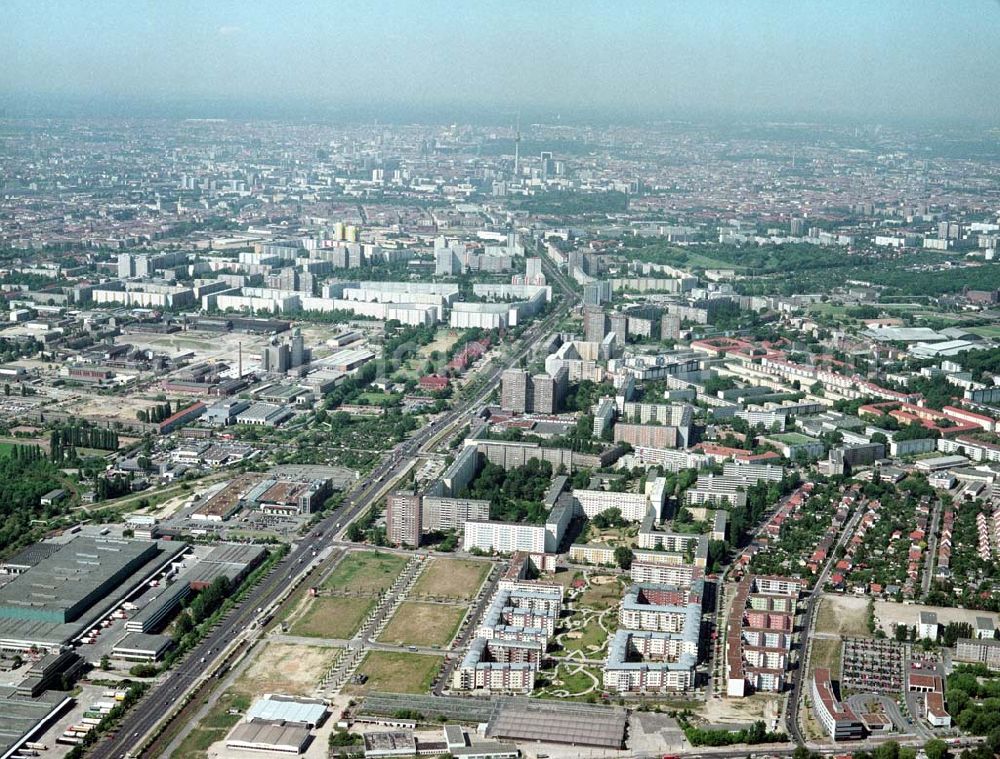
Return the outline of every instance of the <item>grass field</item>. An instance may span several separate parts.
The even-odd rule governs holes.
[[[842,318],[846,317],[847,307],[838,305],[831,303],[826,303],[821,302],[817,303],[813,303],[808,306],[808,311],[812,313],[822,314]]]
[[[406,558],[392,554],[369,551],[365,552],[352,552],[342,560],[322,585],[323,589],[334,590],[346,590],[362,593],[377,594],[389,588],[400,573],[407,562]]]
[[[563,640],[563,646],[567,651],[580,650],[587,652],[594,650],[590,647],[598,647],[604,644],[608,637],[608,635],[600,625],[597,617],[593,617],[590,621],[583,629],[579,631],[582,634],[577,638],[566,636]]]
[[[474,597],[489,571],[491,565],[485,562],[460,559],[437,558],[432,560],[430,565],[426,568],[418,579],[411,593],[415,596],[440,596],[452,598],[469,599]]]
[[[401,604],[378,640],[385,642],[419,646],[445,646],[451,642],[465,613],[466,607],[462,606],[407,601]]]
[[[359,400],[374,405],[380,405],[386,402],[393,403],[399,400],[401,396],[397,394],[388,393],[377,391],[369,391],[359,395]]]
[[[417,654],[379,651],[370,651],[357,669],[357,673],[366,675],[368,679],[364,685],[349,685],[344,691],[352,693],[363,693],[375,691],[402,693],[429,693],[435,675],[443,662],[443,657]]]
[[[985,338],[996,338],[1000,337],[1000,326],[988,325],[982,325],[984,326],[970,327],[967,331]]]
[[[368,597],[352,597],[336,596],[310,599],[309,606],[305,613],[291,626],[289,633],[294,635],[323,638],[346,639],[354,634],[374,605],[376,599]]]
[[[842,653],[842,642],[838,639],[819,639],[813,638],[812,649],[809,662],[810,675],[818,668],[829,668],[831,673],[831,679],[838,680],[840,676]]]
[[[191,730],[171,756],[177,759],[202,759],[207,756],[207,750],[212,744],[225,738],[229,731],[242,717],[238,714],[228,714],[228,709],[235,709],[245,713],[252,701],[248,697],[230,692],[225,692],[216,700],[211,709],[192,731]]]
[[[591,584],[582,594],[579,599],[578,606],[600,610],[604,610],[618,603],[622,595],[622,587],[620,583],[616,581],[604,584]]]

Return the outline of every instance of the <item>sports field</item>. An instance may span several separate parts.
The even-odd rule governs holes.
[[[1000,326],[990,325],[984,325],[967,328],[967,331],[988,339],[992,339],[1000,337]]]

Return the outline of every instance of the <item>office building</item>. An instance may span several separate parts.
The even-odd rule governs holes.
[[[834,693],[829,668],[817,668],[813,674],[811,691],[813,712],[817,720],[834,741],[858,739],[864,738],[864,726],[849,706],[840,703]]]

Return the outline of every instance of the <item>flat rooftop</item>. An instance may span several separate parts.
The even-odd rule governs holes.
[[[600,747],[610,749],[621,749],[624,743],[627,718],[626,711],[622,708],[543,702],[526,699],[513,699],[504,703],[487,727],[487,736],[517,741],[535,741]]]
[[[0,690],[0,756],[7,756],[14,747],[26,740],[40,725],[48,720],[72,701],[68,694],[51,690],[36,698],[18,694],[15,688],[3,686]]]
[[[103,595],[109,585],[118,584],[125,578],[120,576],[135,570],[153,558],[157,552],[157,544],[145,541],[114,540],[78,537],[63,546],[0,589],[0,618],[27,619],[54,622],[72,622]]]
[[[245,719],[249,722],[260,720],[303,724],[312,727],[322,723],[327,711],[326,705],[320,701],[313,699],[302,699],[289,696],[267,694],[262,698],[256,700],[247,712]]]
[[[43,648],[52,648],[67,644],[92,627],[141,582],[158,568],[165,565],[189,549],[185,543],[166,541],[149,542],[145,541],[110,541],[119,543],[132,542],[152,549],[148,557],[128,574],[116,582],[109,582],[107,590],[99,595],[93,603],[71,622],[0,615],[0,648],[28,648],[33,645]],[[35,567],[2,588],[8,592],[32,572]],[[84,538],[79,537],[63,545],[68,548]]]

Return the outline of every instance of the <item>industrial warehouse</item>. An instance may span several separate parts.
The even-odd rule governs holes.
[[[42,651],[59,650],[81,636],[141,584],[160,572],[187,550],[185,543],[157,542],[77,537],[18,574],[0,590],[0,650],[19,651],[34,649]],[[47,551],[32,550],[28,557],[42,557]]]

